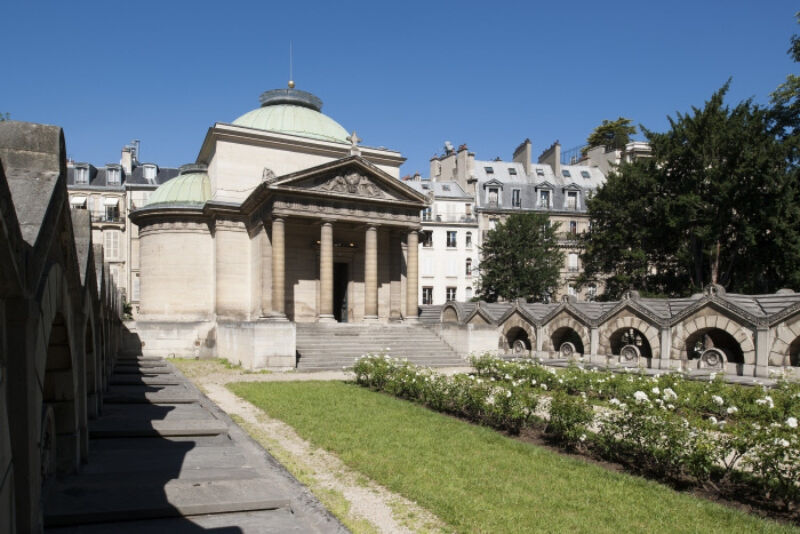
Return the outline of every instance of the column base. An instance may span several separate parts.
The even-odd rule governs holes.
[[[332,314],[326,314],[322,315],[322,314],[318,316],[317,321],[319,323],[337,323],[336,319],[335,318]]]
[[[367,322],[371,323],[378,322],[379,320],[378,316],[376,315],[369,315],[363,317],[362,322]]]
[[[415,316],[416,317],[405,317],[404,316],[403,321],[408,322],[417,322],[419,321],[419,317]]]
[[[268,312],[266,315],[262,315],[261,319],[276,321],[288,321],[287,316],[282,312]]]

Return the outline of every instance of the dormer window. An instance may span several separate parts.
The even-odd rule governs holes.
[[[544,208],[550,208],[550,201],[551,195],[549,190],[539,190],[539,207]]]
[[[493,167],[489,166],[485,167],[484,168],[486,174],[494,174],[494,172]]]
[[[544,177],[545,175],[544,169],[542,168],[536,168],[536,172],[537,176],[539,176]]]
[[[121,181],[121,168],[118,166],[108,166],[106,169],[106,181],[107,185],[120,185]]]
[[[450,192],[451,190],[451,188],[449,184],[443,184],[442,186],[442,190],[446,192]]]
[[[566,178],[570,178],[571,176],[570,170],[564,169],[562,171],[562,176]]]
[[[89,171],[88,166],[76,166],[74,169],[74,182],[77,186],[77,184],[89,184]]]
[[[423,190],[429,190],[430,188],[429,184],[422,184],[421,186]]]
[[[489,188],[488,193],[488,202],[489,206],[496,207],[498,204],[498,188]]]
[[[156,165],[150,164],[144,164],[143,167],[143,176],[146,181],[150,184],[154,184],[156,179],[157,169]]]
[[[520,196],[521,190],[519,189],[513,189],[512,192],[512,207],[516,208],[520,208],[521,206],[521,194]]]
[[[515,168],[508,168],[508,171],[509,175],[513,176],[517,175],[517,172]]]
[[[578,195],[577,191],[568,191],[566,199],[566,209],[575,210],[577,209]]]
[[[581,175],[584,179],[588,179],[592,177],[591,176],[589,172],[585,170],[583,170],[581,171]]]

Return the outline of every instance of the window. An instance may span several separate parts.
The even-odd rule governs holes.
[[[577,221],[570,221],[569,224],[569,233],[573,235],[577,235]]]
[[[433,302],[433,288],[428,286],[422,288],[422,305],[431,305]]]
[[[87,201],[87,196],[72,196],[70,199],[70,204],[72,208],[77,209],[86,209]]]
[[[422,210],[422,220],[425,221],[431,221],[432,209],[431,207],[426,207],[426,208]]]
[[[424,190],[429,190],[430,188],[429,184],[422,184],[421,187]]]
[[[140,297],[140,279],[138,274],[132,279],[132,301],[139,301]]]
[[[75,167],[74,172],[74,180],[75,184],[89,184],[89,171],[88,166],[82,166],[80,167]]]
[[[485,167],[484,168],[486,174],[494,174],[494,172],[493,167],[489,166]]]
[[[455,287],[447,287],[446,290],[446,300],[449,301],[455,301],[456,299],[456,294],[457,288]]]
[[[430,257],[423,257],[421,263],[421,276],[433,276],[434,272],[433,271],[433,259]]]
[[[119,255],[119,249],[120,233],[117,231],[112,230],[104,232],[104,257],[107,259],[118,259]]]
[[[521,205],[520,193],[520,189],[513,189],[512,192],[512,207],[519,208]]]
[[[591,176],[589,172],[585,170],[582,170],[581,172],[581,176],[586,179],[589,179]]]
[[[498,220],[496,219],[490,219],[489,222],[489,228],[490,230],[494,230],[496,228]]]
[[[570,170],[564,169],[562,171],[562,176],[566,178],[570,178],[571,176]]]
[[[157,167],[152,164],[145,164],[143,167],[143,176],[146,181],[151,184],[155,183],[157,172]]]
[[[466,205],[465,203],[465,213],[467,217],[470,217],[472,214],[471,204],[467,203]]]
[[[450,192],[451,190],[451,186],[448,184],[443,184],[442,186],[442,190],[446,192]]]
[[[550,191],[548,190],[541,190],[540,193],[539,200],[540,198],[539,206],[542,207],[546,208],[550,207]]]
[[[121,169],[118,167],[107,167],[106,172],[106,181],[108,185],[119,185],[121,182]]]
[[[458,267],[457,258],[453,257],[448,258],[446,276],[451,277],[458,277]]]
[[[423,247],[432,247],[433,243],[432,242],[432,231],[424,231],[422,232],[423,236],[423,240],[422,241]]]
[[[567,194],[566,205],[566,209],[574,210],[577,209],[577,201],[578,195],[577,191],[568,191]]]
[[[467,233],[466,231],[465,244],[466,248],[471,248],[472,246],[472,234],[469,230]]]
[[[542,168],[536,168],[536,172],[537,176],[539,176],[544,177],[545,175],[544,169]]]
[[[447,231],[447,247],[450,248],[455,248],[457,245],[457,232],[455,231]]]
[[[591,301],[595,300],[597,291],[597,288],[595,284],[592,284],[587,287],[586,295],[586,299],[590,301]]]
[[[498,188],[491,188],[489,189],[488,198],[488,202],[490,206],[497,206],[498,204]]]
[[[574,285],[569,285],[568,288],[568,295],[572,296],[576,296],[576,289]]]
[[[467,258],[465,264],[465,275],[468,276],[472,276],[472,262],[471,258]]]
[[[568,258],[568,268],[569,272],[577,272],[578,270],[578,254],[576,253],[569,253]]]
[[[509,175],[513,176],[517,175],[517,172],[515,168],[508,168],[508,171]]]
[[[472,299],[472,287],[467,287],[465,290],[465,299],[468,301]]]

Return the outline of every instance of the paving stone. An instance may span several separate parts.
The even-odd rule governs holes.
[[[72,482],[68,480],[54,485],[52,493],[46,501],[44,517],[46,526],[55,526],[123,520],[133,518],[156,518],[270,509],[289,507],[290,503],[285,494],[271,488],[260,479],[241,480],[191,481],[177,480],[125,483],[124,477],[118,477],[106,484],[88,484],[77,476]]]
[[[106,403],[150,403],[154,404],[175,403],[190,403],[199,401],[199,394],[189,390],[182,385],[170,386],[142,386],[132,385],[130,386],[120,385],[110,386],[104,397]]]
[[[174,371],[169,367],[144,368],[134,365],[118,365],[114,367],[114,374],[134,374],[138,375],[147,374],[170,374]]]
[[[91,438],[116,438],[120,437],[189,436],[218,435],[227,433],[227,425],[221,422],[212,420],[206,421],[186,421],[182,422],[160,421],[151,421],[143,420],[139,422],[133,421],[106,421],[101,419],[90,423],[89,430]]]
[[[114,374],[110,376],[109,385],[176,385],[181,383],[179,378],[178,378],[173,374],[160,374],[148,375],[144,374],[140,375],[134,374]]]

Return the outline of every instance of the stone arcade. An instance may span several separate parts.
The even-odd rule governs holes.
[[[397,179],[403,158],[395,151],[358,146],[358,138],[321,113],[321,101],[308,93],[291,88],[263,93],[260,107],[229,124],[215,124],[208,132],[195,165],[184,166],[179,176],[161,186],[151,197],[147,205],[129,215],[140,228],[141,306],[137,326],[145,355],[220,356],[250,368],[293,368],[295,364],[295,322],[384,322],[416,319],[418,292],[418,234],[421,212],[428,198]]]

